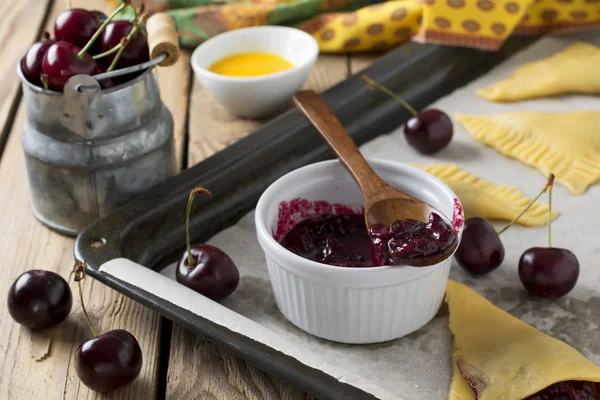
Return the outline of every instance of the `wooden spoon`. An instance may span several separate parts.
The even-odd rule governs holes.
[[[293,98],[295,104],[307,117],[325,139],[331,148],[359,186],[363,194],[365,210],[365,220],[368,228],[377,222],[389,225],[398,220],[412,219],[427,222],[431,213],[437,213],[450,226],[454,225],[442,213],[430,205],[394,188],[384,181],[371,167],[367,162],[352,139],[322,97],[314,91],[308,90],[296,93]],[[416,266],[424,266],[436,264],[451,256],[458,244],[457,240],[441,253],[428,257],[407,259],[402,264]]]

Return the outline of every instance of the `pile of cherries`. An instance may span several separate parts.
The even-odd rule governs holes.
[[[135,380],[142,368],[142,351],[136,338],[128,331],[117,329],[99,335],[92,323],[84,304],[82,287],[81,283],[85,277],[87,265],[81,262],[74,268],[74,280],[77,284],[82,309],[93,334],[92,338],[82,343],[77,350],[75,356],[75,368],[78,376],[87,387],[98,392],[111,392]],[[24,273],[17,278],[9,290],[7,304],[10,315],[18,323],[32,330],[39,330],[52,328],[63,322],[70,313],[73,304],[72,293],[68,284],[61,276],[51,271],[33,270]],[[239,272],[231,258],[221,250],[213,246],[204,244],[190,245],[189,221],[193,199],[200,194],[212,196],[208,190],[200,187],[192,190],[189,197],[186,216],[186,239],[187,249],[177,267],[176,276],[178,282],[215,301],[224,300],[237,288],[239,281]]]
[[[57,17],[54,27],[54,40],[48,32],[44,33],[41,41],[32,45],[21,61],[21,69],[25,78],[32,84],[50,90],[62,92],[68,80],[75,75],[84,74],[93,76],[102,73],[140,64],[149,60],[149,50],[146,33],[140,28],[147,16],[143,11],[143,7],[136,9],[131,4],[131,0],[126,0],[108,17],[100,11],[90,11],[79,8],[71,8],[63,12]],[[101,80],[100,84],[104,89],[119,85],[134,78],[137,74],[128,74],[121,77]],[[126,6],[135,10],[133,20],[113,20]]]
[[[577,257],[569,250],[551,246],[551,216],[552,190],[554,175],[551,174],[544,188],[517,217],[501,230],[497,232],[489,222],[481,218],[472,218],[467,220],[464,227],[461,242],[455,254],[456,259],[461,267],[475,275],[487,274],[500,266],[504,260],[505,250],[501,240],[500,235],[517,221],[534,203],[542,194],[548,191],[549,195],[548,228],[548,247],[534,247],[525,251],[520,258],[518,268],[520,280],[527,291],[536,296],[556,298],[565,295],[573,289],[578,279],[580,267]]]

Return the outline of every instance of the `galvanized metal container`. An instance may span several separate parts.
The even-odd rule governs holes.
[[[22,140],[31,191],[31,206],[36,217],[47,226],[64,234],[75,235],[89,224],[155,185],[174,175],[176,171],[174,149],[172,116],[161,101],[157,82],[150,68],[126,84],[102,91],[97,81],[90,76],[80,75],[71,78],[62,93],[44,90],[25,80],[19,64],[17,68],[22,85],[27,114]]]

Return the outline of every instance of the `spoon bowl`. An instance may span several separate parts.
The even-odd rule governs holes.
[[[356,145],[322,97],[312,90],[300,91],[294,95],[294,103],[307,117],[323,137],[359,186],[363,195],[365,207],[365,219],[366,225],[370,230],[376,223],[391,226],[398,220],[414,220],[428,223],[432,214],[437,214],[447,226],[452,227],[452,222],[442,213],[430,205],[394,188],[377,175],[364,158]],[[437,264],[451,256],[459,244],[456,238],[447,246],[426,256],[420,257],[402,258],[402,264],[413,266],[427,266]]]

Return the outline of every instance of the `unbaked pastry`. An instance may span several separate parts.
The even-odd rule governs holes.
[[[461,202],[465,213],[465,218],[479,217],[490,220],[502,220],[511,221],[530,203],[530,199],[522,192],[515,187],[504,185],[497,185],[469,173],[459,168],[455,165],[435,164],[436,165],[416,166],[436,176],[446,183],[457,195]],[[545,225],[548,221],[548,205],[540,202],[535,202],[528,211],[519,218],[518,223],[525,226],[536,226]],[[559,215],[558,211],[553,208],[552,213],[553,220]],[[540,189],[544,182],[540,179]]]
[[[570,346],[541,332],[497,307],[468,287],[455,281],[448,281],[445,299],[449,307],[449,325],[454,337],[452,361],[453,367],[453,375],[449,396],[449,400],[522,400],[558,382],[577,381],[600,382],[600,368]],[[470,386],[465,376],[469,378],[475,389]],[[476,388],[478,396],[474,397]]]
[[[593,94],[600,93],[600,76],[598,72],[600,64],[600,48],[587,43],[579,42],[547,58],[526,64],[517,68],[511,76],[505,80],[496,83],[484,89],[475,90],[477,95],[488,100],[500,102],[506,102],[558,95],[568,93],[580,93]]]
[[[535,168],[546,176],[552,172],[556,177],[556,182],[563,184],[574,194],[582,194],[591,185],[600,179],[600,111],[578,111],[569,113],[515,112],[485,116],[457,114],[456,118],[472,136],[506,155]]]

